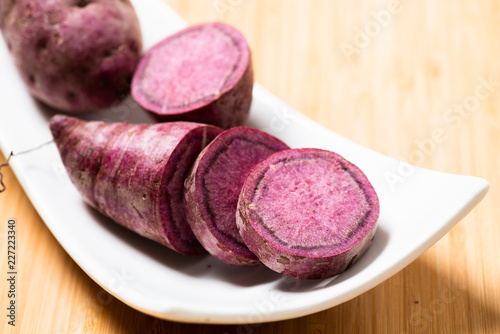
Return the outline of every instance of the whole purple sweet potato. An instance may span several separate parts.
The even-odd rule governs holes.
[[[183,204],[183,194],[184,182],[194,161],[202,149],[223,130],[209,125],[187,122],[177,122],[157,124],[106,123],[95,121],[87,122],[69,116],[57,115],[50,120],[50,128],[69,176],[73,183],[89,204],[108,217],[143,236],[154,240],[184,254],[199,254],[205,252],[192,232],[186,220]]]
[[[79,112],[107,107],[120,100],[130,91],[130,83],[142,51],[142,39],[139,23],[134,10],[129,0],[0,0],[0,28],[22,78],[32,95],[52,107],[68,112]]]
[[[340,273],[358,261],[369,246],[375,233],[379,212],[379,201],[374,189],[364,174],[354,165],[335,153],[317,149],[293,149],[277,152],[254,167],[245,182],[240,194],[236,219],[239,231],[246,245],[265,265],[274,270],[301,279],[326,278]]]
[[[221,261],[231,265],[240,266],[249,266],[259,264],[258,259],[245,245],[237,229],[235,215],[240,191],[249,172],[253,166],[277,151],[288,149],[287,145],[275,137],[256,129],[245,127],[237,127],[225,131],[216,137],[198,156],[185,183],[185,206],[187,219],[195,235],[206,250]]]
[[[149,111],[160,121],[192,121],[206,123],[226,128],[243,125],[248,115],[252,99],[253,73],[250,50],[244,37],[238,30],[226,24],[216,22],[192,26],[164,39],[147,51],[140,61],[132,82],[132,96],[145,109]]]

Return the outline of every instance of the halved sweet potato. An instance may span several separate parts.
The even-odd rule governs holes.
[[[111,219],[143,236],[154,240],[184,254],[199,254],[205,252],[193,234],[186,220],[183,204],[183,184],[193,163],[200,152],[222,129],[213,126],[188,122],[178,122],[155,124],[106,123],[95,121],[88,122],[67,116],[57,115],[50,120],[50,128],[64,164],[71,180],[89,204]]]
[[[252,98],[253,80],[253,72],[250,51],[246,41],[242,34],[231,26],[218,22],[192,26],[164,39],[145,53],[138,66],[132,82],[132,96],[144,108],[149,111],[160,121],[192,121],[211,124],[225,128],[243,125],[248,115]]]

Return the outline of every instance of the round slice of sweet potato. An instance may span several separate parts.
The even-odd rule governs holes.
[[[250,51],[244,36],[236,29],[226,24],[216,22],[192,26],[166,38],[154,46],[144,54],[133,77],[132,94],[135,100],[145,109],[149,111],[160,121],[191,121],[205,123],[227,128],[243,125],[248,115],[252,98],[253,80],[253,72]]]
[[[327,278],[340,273],[357,262],[370,245],[375,233],[379,212],[379,202],[375,190],[361,170],[334,152],[317,149],[292,149],[276,153],[255,166],[248,175],[240,194],[236,220],[239,231],[247,247],[267,266],[275,271],[301,279]]]
[[[206,250],[221,261],[234,266],[251,266],[259,263],[258,259],[245,245],[239,233],[236,225],[235,216],[240,191],[247,176],[252,167],[272,154],[278,151],[288,149],[287,145],[275,137],[256,129],[245,127],[237,127],[225,131],[216,137],[200,154],[194,164],[191,172],[185,183],[184,194],[184,205],[188,222],[197,238]]]

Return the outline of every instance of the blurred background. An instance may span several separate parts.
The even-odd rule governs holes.
[[[385,282],[356,298],[331,309],[302,318],[273,323],[231,326],[181,324],[155,319],[132,309],[110,296],[100,296],[101,289],[70,258],[51,235],[22,191],[8,197],[0,194],[0,211],[3,217],[16,216],[19,222],[27,222],[28,226],[19,226],[23,243],[38,242],[37,250],[24,249],[32,264],[20,281],[26,295],[31,289],[42,290],[37,299],[26,299],[25,310],[36,310],[36,324],[25,324],[26,328],[36,328],[43,334],[58,328],[59,332],[194,333],[500,333],[500,223],[500,214],[496,209],[500,200],[499,182],[500,154],[500,2],[492,0],[473,1],[391,0],[336,0],[163,0],[190,24],[219,20],[234,25],[246,36],[252,52],[256,81],[293,107],[336,133],[381,153],[422,167],[444,172],[482,177],[490,182],[490,192],[482,202],[444,237],[409,266]],[[20,188],[11,171],[4,170],[10,188]],[[37,265],[37,257],[51,259],[50,264]],[[72,295],[70,299],[57,298],[62,294]],[[28,318],[26,311],[20,321]],[[71,322],[78,316],[80,323]]]

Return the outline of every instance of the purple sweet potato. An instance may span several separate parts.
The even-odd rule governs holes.
[[[225,131],[216,137],[199,155],[185,183],[185,195],[184,200],[187,219],[195,235],[206,250],[221,261],[236,266],[251,266],[259,263],[258,259],[245,245],[237,229],[235,217],[240,190],[251,168],[258,163],[277,151],[288,149],[287,145],[278,139],[268,134],[258,130],[246,127],[237,127]]]
[[[134,10],[129,0],[0,0],[0,28],[22,78],[32,95],[52,107],[68,112],[77,112],[98,109],[111,106],[129,93],[131,80],[142,53],[142,40],[140,26]]]
[[[206,123],[226,128],[243,125],[248,115],[252,98],[253,80],[253,73],[250,50],[243,35],[233,27],[222,23],[208,23],[190,27],[168,37],[147,51],[139,63],[132,82],[132,96],[145,109],[149,111],[160,121],[192,121]]]
[[[71,180],[89,204],[111,219],[143,236],[156,241],[184,254],[199,254],[205,251],[192,232],[186,220],[183,204],[183,188],[184,182],[194,161],[203,148],[223,130],[209,125],[187,122],[177,122],[157,124],[106,123],[96,121],[86,122],[69,116],[55,115],[50,122],[50,128],[64,164]]]
[[[248,175],[240,194],[236,219],[239,231],[246,245],[264,264],[275,271],[301,279],[326,278],[340,273],[357,262],[370,245],[375,233],[379,212],[379,202],[375,191],[366,177],[359,168],[333,152],[316,149],[292,149],[276,153],[255,166]]]

